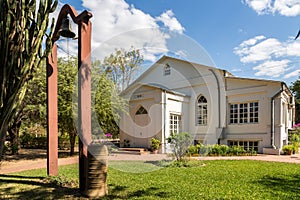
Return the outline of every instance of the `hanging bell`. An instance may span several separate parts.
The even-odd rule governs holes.
[[[69,38],[73,38],[77,35],[73,32],[72,31],[70,21],[68,16],[67,15],[64,19],[63,17],[61,28],[59,31],[59,34],[64,37]]]

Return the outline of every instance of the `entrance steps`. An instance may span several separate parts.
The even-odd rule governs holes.
[[[147,149],[143,148],[132,148],[129,147],[125,148],[118,148],[118,150],[117,151],[113,151],[110,153],[119,154],[130,154],[137,155],[148,154],[150,153]]]

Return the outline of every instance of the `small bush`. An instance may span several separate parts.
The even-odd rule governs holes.
[[[198,154],[199,152],[198,153],[198,148],[196,146],[192,145],[188,147],[188,154],[191,155]]]
[[[186,132],[183,132],[179,133],[174,133],[168,138],[168,142],[172,145],[173,145],[173,150],[172,148],[173,155],[176,159],[177,160],[182,160],[184,157],[188,152],[188,147],[190,146],[192,139],[192,137],[190,133]]]
[[[152,139],[151,137],[150,146],[151,150],[158,150],[161,144],[160,140],[153,137]]]
[[[284,153],[284,154],[288,155],[296,151],[298,147],[297,147],[294,145],[285,145],[282,149],[282,150]]]
[[[219,144],[212,145],[208,145],[198,144],[195,146],[193,145],[188,147],[188,153],[190,156],[193,155],[198,154],[202,156],[234,156],[253,155],[257,155],[257,153],[255,150],[251,149],[247,151],[245,150],[243,146],[238,146],[218,145]]]
[[[34,135],[25,133],[20,137],[20,141],[22,148],[33,149],[46,149],[47,147],[47,136],[39,136],[35,137]],[[69,136],[68,135],[66,136],[58,136],[58,148],[61,149],[69,149],[71,148]],[[78,139],[74,142],[77,143],[78,143]]]

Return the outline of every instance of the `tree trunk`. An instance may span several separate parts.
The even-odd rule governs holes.
[[[21,121],[16,122],[15,120],[14,122],[8,130],[9,135],[11,140],[10,139],[11,145],[11,154],[14,155],[18,154],[19,146],[19,132],[21,124]]]
[[[74,151],[75,145],[76,134],[72,133],[73,134],[69,134],[70,146],[70,156],[73,156],[74,155]]]
[[[8,123],[4,124],[3,122],[1,123],[0,121],[1,125],[0,125],[2,128],[0,130],[0,162],[2,159],[4,146],[6,138],[6,135],[8,127]]]

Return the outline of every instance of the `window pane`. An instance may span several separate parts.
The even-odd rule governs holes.
[[[166,64],[164,68],[164,76],[167,76],[171,74],[171,68],[169,64]]]
[[[200,96],[198,99],[197,104],[196,119],[197,119],[196,124],[199,125],[206,125],[207,123],[207,100],[204,96]]]
[[[180,115],[170,114],[170,133],[177,133],[181,132],[181,117]]]
[[[257,123],[258,121],[258,110],[259,110],[258,106],[258,102],[253,102],[251,103],[250,104],[251,107],[250,112],[250,123]]]

